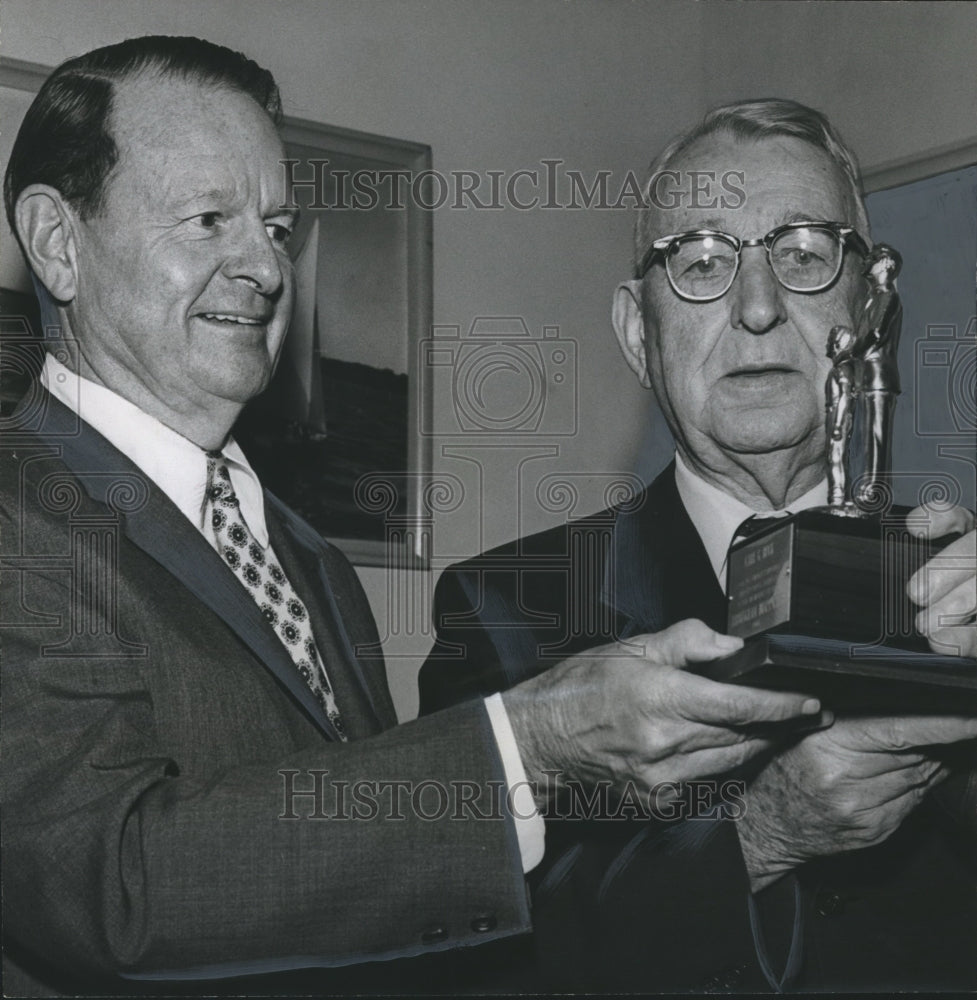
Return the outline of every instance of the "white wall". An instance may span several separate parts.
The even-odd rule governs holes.
[[[780,93],[820,107],[838,124],[868,168],[974,137],[977,82],[973,69],[977,5],[948,3],[654,2],[415,0],[348,2],[322,0],[4,0],[0,13],[0,55],[51,65],[92,47],[139,33],[198,34],[245,51],[276,73],[289,115],[430,143],[438,170],[514,171],[553,157],[591,177],[604,168],[621,181],[629,169],[641,170],[661,143],[719,100]],[[528,491],[543,471],[613,472],[630,468],[648,422],[647,399],[617,355],[608,319],[610,293],[627,268],[630,211],[454,211],[444,208],[434,218],[434,322],[467,328],[475,315],[521,315],[533,332],[552,324],[577,345],[577,434],[556,440],[557,453],[523,465]],[[476,465],[441,457],[435,467],[462,477],[474,508],[438,524],[437,555],[443,561],[558,520],[525,494],[520,512],[515,486],[517,460],[529,451],[467,449],[483,470],[479,486]],[[414,673],[430,642],[426,630],[401,630],[387,639],[392,686],[403,715],[414,711]],[[360,572],[385,633],[387,573],[373,568]],[[602,503],[602,479],[586,480],[578,513]],[[393,583],[426,586],[423,574],[401,574]]]

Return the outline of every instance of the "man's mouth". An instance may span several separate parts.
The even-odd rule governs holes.
[[[266,318],[245,316],[246,315],[221,313],[214,312],[197,314],[208,321],[247,326],[261,326],[266,324],[269,320]]]
[[[729,372],[727,376],[736,377],[757,377],[769,375],[788,374],[793,374],[796,370],[788,365],[782,364],[768,364],[764,365],[747,365]]]
[[[726,391],[737,396],[741,395],[751,400],[751,405],[778,404],[798,391],[798,371],[789,365],[780,363],[769,363],[765,364],[747,364],[726,373],[720,384]]]

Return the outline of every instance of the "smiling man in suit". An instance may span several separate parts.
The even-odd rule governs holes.
[[[3,673],[4,988],[11,994],[388,990],[430,986],[440,952],[524,934],[531,928],[524,876],[544,853],[539,790],[521,803],[526,777],[554,761],[586,784],[632,777],[644,789],[665,777],[692,777],[737,766],[772,744],[770,726],[817,713],[818,703],[803,696],[728,688],[675,668],[719,655],[739,645],[695,624],[645,638],[641,651],[614,646],[564,668],[544,691],[532,684],[397,727],[380,657],[360,658],[357,648],[377,648],[377,631],[354,572],[341,555],[263,488],[230,433],[242,406],[268,383],[285,335],[292,297],[292,266],[285,248],[295,221],[281,165],[280,100],[272,76],[241,54],[193,38],[145,37],[100,49],[64,63],[46,80],[15,141],[5,181],[5,204],[48,317],[64,336],[51,340],[41,379],[4,428],[0,471]],[[620,699],[601,708],[600,695],[613,680]],[[305,969],[307,978],[272,982],[266,977]]]
[[[823,114],[790,101],[759,99],[717,109],[653,160],[635,229],[634,276],[616,289],[612,321],[626,361],[643,386],[652,388],[676,441],[676,459],[642,494],[626,505],[520,540],[448,569],[438,582],[434,612],[439,641],[419,676],[423,712],[535,678],[545,685],[555,658],[694,617],[724,629],[726,554],[742,523],[825,504],[824,385],[831,366],[825,348],[832,327],[854,328],[867,292],[862,263],[871,242],[854,159]],[[977,986],[973,947],[977,926],[973,841],[961,841],[924,793],[949,773],[937,745],[973,740],[972,718],[847,718],[801,738],[746,777],[742,813],[689,816],[694,797],[664,820],[633,824],[553,822],[553,849],[534,877],[537,958],[550,982],[564,989],[891,989]],[[910,596],[921,606],[920,627],[936,651],[975,656],[974,515],[957,509],[933,517],[932,533],[966,532],[947,551],[950,570],[933,563],[910,583]]]

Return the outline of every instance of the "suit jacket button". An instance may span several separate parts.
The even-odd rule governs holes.
[[[825,917],[838,915],[844,912],[845,908],[845,900],[839,893],[831,891],[821,891],[816,898],[816,907],[817,911],[820,915]]]
[[[497,918],[491,914],[484,914],[476,917],[472,920],[470,925],[472,930],[477,933],[486,933],[495,929],[497,925]]]
[[[448,936],[448,932],[446,927],[442,925],[433,925],[422,932],[421,937],[422,944],[429,945],[444,941]]]

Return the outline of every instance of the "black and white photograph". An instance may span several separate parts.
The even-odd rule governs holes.
[[[961,996],[977,994],[977,82],[977,2],[928,0],[0,0],[0,777],[3,997],[676,996],[792,994]]]

